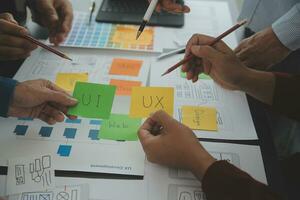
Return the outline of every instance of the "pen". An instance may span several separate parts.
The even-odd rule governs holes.
[[[214,45],[228,35],[240,27],[247,23],[247,20],[242,20],[232,27],[223,33],[213,40],[212,41],[212,42],[208,44],[208,46],[212,46]],[[179,62],[171,67],[164,73],[160,76],[163,76],[175,70],[175,69],[188,62],[194,57],[193,55],[189,55],[189,56]]]
[[[68,57],[68,56],[61,52],[51,47],[50,47],[43,43],[37,40],[29,35],[23,35],[24,38],[41,47],[61,57],[69,60],[72,61],[72,59]]]
[[[181,47],[181,48],[169,51],[170,52],[163,53],[157,57],[158,60],[166,58],[171,56],[177,54],[185,53],[185,47]]]
[[[143,20],[138,30],[136,37],[136,39],[138,39],[143,31],[146,25],[149,21],[153,12],[155,9],[158,2],[158,0],[151,0],[151,1],[143,18]]]
[[[95,9],[96,4],[94,0],[92,3],[92,6],[88,9],[90,9],[89,24],[90,26],[91,22],[93,13]]]

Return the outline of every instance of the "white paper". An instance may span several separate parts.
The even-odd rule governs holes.
[[[169,68],[182,59],[183,55],[176,55],[165,59],[159,60],[152,63],[150,78],[150,86],[163,86],[174,87],[175,91],[174,92],[174,117],[179,121],[181,121],[181,107],[185,105],[198,106],[204,106],[215,107],[217,110],[217,119],[218,131],[204,131],[196,130],[194,131],[199,138],[227,139],[232,140],[253,140],[257,139],[257,136],[245,94],[238,91],[230,91],[222,88],[211,80],[205,80],[201,79],[194,83],[185,79],[180,76],[180,68],[179,68],[164,76],[160,76]]]
[[[58,186],[55,188],[51,190],[35,192],[25,192],[19,195],[13,195],[9,196],[9,200],[88,200],[89,198],[89,186],[90,185],[86,184],[77,185],[79,184],[75,185],[66,185]]]
[[[42,149],[53,154],[53,161],[57,163],[56,170],[74,171],[97,172],[136,175],[144,175],[144,162],[145,156],[139,141],[125,141],[125,142],[106,140],[94,140],[91,136],[91,131],[97,134],[101,126],[101,119],[98,124],[92,123],[95,119],[79,118],[80,123],[72,123],[67,121],[51,126],[37,119],[33,120],[27,120],[12,118],[6,119],[1,117],[0,125],[4,134],[0,134],[0,157],[2,161],[15,157],[20,157],[34,154]],[[150,66],[150,59],[146,56],[134,54],[121,53],[117,54],[101,50],[91,53],[88,51],[77,53],[75,49],[68,50],[64,49],[65,52],[75,60],[72,62],[59,58],[43,50],[36,50],[31,57],[27,59],[14,78],[20,81],[42,78],[54,81],[58,72],[88,72],[89,76],[89,82],[108,84],[111,79],[130,80],[141,81],[143,86],[147,83]],[[143,64],[138,77],[129,77],[113,75],[108,74],[111,63],[113,58],[123,58],[143,60]],[[112,113],[121,114],[129,114],[130,96],[115,96],[113,104]],[[74,138],[69,138],[64,135],[66,128],[71,129],[76,129],[76,134]],[[26,134],[22,135],[16,135],[16,126],[27,126]],[[41,137],[41,128],[51,129],[51,135],[48,137]],[[71,152],[66,156],[62,156],[66,151],[59,151],[61,146]]]
[[[7,187],[7,194],[17,194],[23,192],[27,192],[43,190],[54,188],[55,184],[54,175],[54,164],[51,155],[45,153],[45,155],[22,157],[10,159],[8,163]]]
[[[183,170],[173,169],[165,167],[150,163],[147,163],[146,168],[145,177],[147,181],[148,195],[148,200],[206,200],[205,196],[201,188],[201,184],[190,172]],[[227,160],[233,164],[237,167],[245,171],[251,175],[255,179],[264,183],[267,183],[264,168],[259,146],[255,146],[230,144],[202,142],[203,145],[209,153],[210,152],[217,160]]]

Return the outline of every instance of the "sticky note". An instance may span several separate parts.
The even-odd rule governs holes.
[[[211,80],[211,77],[210,76],[203,73],[199,74],[198,77],[200,79],[207,80]],[[187,75],[184,71],[183,73],[180,69],[180,74],[181,78],[186,78],[187,76]]]
[[[182,106],[182,123],[194,130],[203,130],[216,131],[217,129],[217,119],[216,109],[211,107],[207,107],[189,106]]]
[[[173,88],[165,87],[133,87],[132,90],[131,100],[130,113],[130,117],[135,117],[139,118],[143,117],[147,117],[152,113],[159,110],[163,110],[167,112],[169,115],[173,116],[174,100],[174,90]]]
[[[133,119],[128,117],[128,115],[118,114],[111,114],[110,118],[103,121],[99,133],[98,138],[102,139],[115,140],[120,140],[133,141],[138,140],[137,132],[141,124],[141,119]]]
[[[87,82],[88,80],[88,73],[58,73],[56,76],[56,82],[55,80],[56,85],[57,85],[67,91],[72,92],[77,81],[83,82]]]
[[[110,69],[109,74],[116,75],[137,76],[138,76],[143,62],[144,61],[138,60],[125,59],[119,58],[115,58],[114,60],[113,58],[112,64]]]
[[[68,114],[78,116],[90,118],[100,118],[105,119],[109,118],[114,98],[116,87],[111,85],[106,85],[91,83],[77,82],[73,93],[73,97],[77,99],[78,103],[76,106],[69,109]]]
[[[127,45],[143,45],[147,46],[148,45],[153,45],[154,31],[152,28],[146,28],[138,39],[137,41],[136,38],[136,34],[137,30],[136,27],[122,26],[117,26],[115,31],[112,37],[112,42],[115,43],[119,43]]]
[[[132,87],[133,87],[137,86],[135,87],[141,86],[142,83],[139,81],[129,81],[123,80],[111,79],[110,81],[110,85],[113,85],[117,87],[116,94],[116,95],[123,96],[130,96],[131,94]]]

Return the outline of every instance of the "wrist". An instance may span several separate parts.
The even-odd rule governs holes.
[[[211,156],[199,143],[199,147],[194,149],[194,156],[191,157],[193,157],[191,166],[190,167],[190,171],[199,179],[197,180],[202,180],[203,177],[210,166],[215,162],[216,162],[216,159]]]

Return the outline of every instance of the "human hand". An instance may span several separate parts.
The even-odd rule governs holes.
[[[264,70],[281,61],[287,57],[291,51],[286,47],[282,44],[273,31],[271,27],[269,27],[259,32],[248,38],[243,40],[234,51],[238,58],[247,66],[255,69],[259,69]]]
[[[18,25],[18,24],[10,13],[1,13],[0,16],[0,60],[16,60],[23,59],[29,56],[31,51],[32,51],[38,47],[34,44],[27,40],[22,37],[22,35],[27,34],[28,34],[28,31],[23,27]]]
[[[164,10],[168,12],[177,13],[186,13],[190,12],[190,8],[188,6],[179,4],[174,1],[176,0],[159,0],[158,5],[157,3],[156,10],[157,12],[161,12],[161,10]],[[150,2],[151,2],[151,0],[147,0]]]
[[[47,80],[30,80],[18,84],[15,88],[14,94],[11,103],[8,113],[8,116],[17,117],[23,117],[38,118],[46,122],[51,125],[64,120],[64,114],[67,115],[68,107],[73,106],[77,104],[77,100],[73,98],[66,92],[54,84]],[[68,116],[72,119],[77,117],[72,116]]]
[[[41,25],[46,27],[49,31],[49,36],[50,42],[55,44],[56,46],[65,40],[68,34],[71,29],[73,17],[73,12],[71,3],[67,0],[31,0],[31,4],[29,5],[32,11],[33,15],[33,20]]]
[[[200,178],[203,176],[208,168],[215,160],[202,146],[194,134],[191,129],[180,123],[171,117],[163,111],[156,111],[152,116],[148,118],[140,128],[138,132],[139,138],[146,154],[148,160],[155,163],[171,167],[180,168],[186,169],[191,171]],[[162,127],[157,136],[154,130],[158,127]]]
[[[182,71],[187,72],[187,79],[196,82],[200,73],[204,73],[210,75],[211,78],[221,86],[224,88],[234,90],[241,90],[240,85],[242,81],[247,74],[250,70],[240,62],[238,58],[234,54],[232,50],[222,41],[218,42],[214,47],[209,46],[205,46],[205,44],[208,44],[214,40],[214,38],[205,35],[195,34],[189,41],[186,47],[186,52],[185,57],[189,56],[190,54],[194,55],[193,59],[182,67]]]

